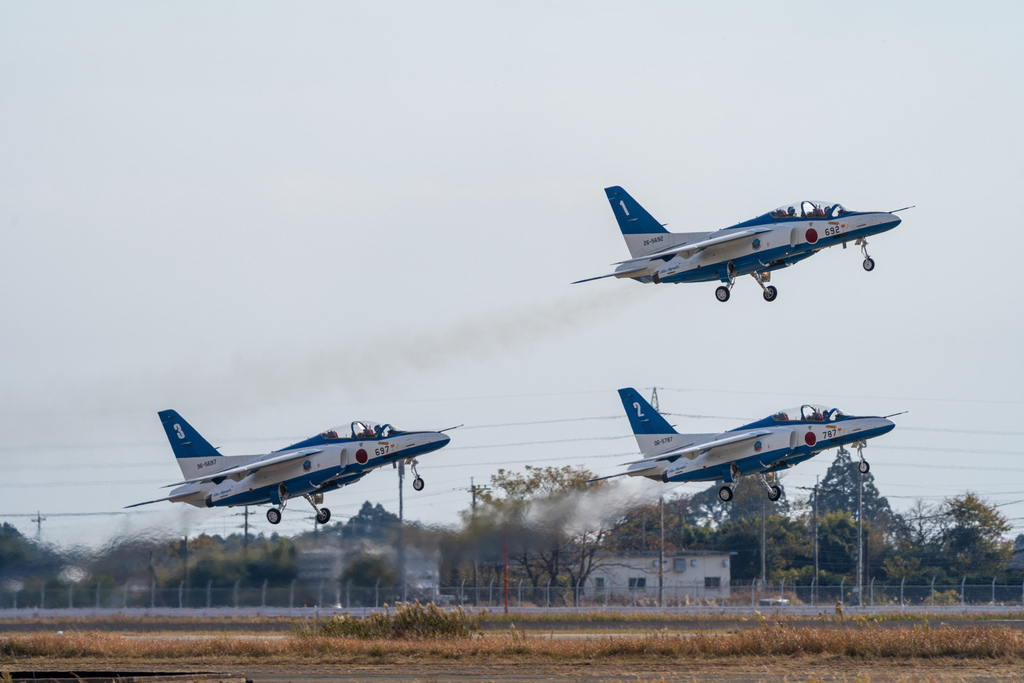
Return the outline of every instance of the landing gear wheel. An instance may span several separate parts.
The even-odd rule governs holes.
[[[719,490],[718,494],[720,499],[724,502],[729,502],[733,497],[733,492],[731,488],[727,486],[722,486]]]
[[[774,286],[768,285],[763,293],[764,299],[769,302],[773,301],[777,298],[778,290]]]
[[[719,286],[716,290],[715,295],[718,301],[723,302],[727,302],[730,297],[730,292],[728,288],[724,286]]]
[[[870,469],[869,463],[866,461],[861,461],[858,465],[858,469],[861,474],[867,474]]]
[[[779,500],[782,494],[782,491],[780,487],[776,485],[770,487],[768,495],[769,500],[773,502]]]
[[[425,483],[421,477],[417,476],[414,480],[412,485],[413,485],[414,490],[418,491],[422,491],[424,489]]]
[[[869,272],[873,270],[875,266],[875,262],[870,258],[865,258],[862,265],[863,265],[864,270]]]
[[[270,523],[274,525],[280,523],[282,515],[280,511],[276,508],[272,508],[267,511],[267,518]]]
[[[330,510],[324,507],[321,507],[316,516],[316,522],[322,525],[327,524],[331,517],[331,513]]]

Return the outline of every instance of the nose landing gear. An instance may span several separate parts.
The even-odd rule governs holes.
[[[418,473],[416,467],[417,463],[416,459],[409,460],[409,463],[414,477],[413,484],[413,488],[418,492],[423,490],[425,486],[425,482]]]
[[[860,244],[862,253],[864,257],[863,266],[864,270],[869,272],[873,270],[875,266],[874,260],[870,258],[866,248],[868,243],[866,238],[857,238],[856,244]]]

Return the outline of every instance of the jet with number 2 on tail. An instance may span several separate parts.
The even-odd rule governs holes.
[[[779,294],[776,288],[768,284],[772,271],[787,267],[807,258],[827,247],[852,242],[862,248],[864,270],[871,271],[876,266],[866,250],[868,237],[895,228],[902,220],[895,214],[902,209],[890,212],[864,212],[848,210],[839,203],[807,201],[793,203],[747,221],[713,232],[671,233],[622,188],[615,186],[604,189],[631,255],[631,259],[617,263],[615,272],[578,281],[574,284],[610,277],[628,278],[645,283],[680,283],[717,281],[724,283],[716,289],[716,299],[728,302],[736,277],[749,274],[759,283],[766,301],[774,301]]]
[[[725,502],[732,500],[734,484],[740,476],[756,475],[768,491],[768,498],[775,502],[781,495],[781,488],[773,483],[774,474],[788,469],[828,449],[838,447],[843,454],[847,445],[858,450],[860,473],[867,473],[870,468],[863,455],[867,440],[888,433],[896,426],[888,417],[852,416],[834,408],[808,404],[778,412],[761,420],[719,434],[680,434],[633,388],[623,388],[619,393],[643,458],[626,464],[627,471],[592,480],[596,481],[621,476],[641,476],[668,483],[722,481],[718,496]]]
[[[408,461],[414,476],[413,487],[417,492],[424,488],[423,480],[416,471],[417,457],[445,447],[451,439],[443,431],[402,431],[390,425],[361,421],[352,422],[350,427],[336,427],[277,451],[261,455],[223,455],[172,409],[158,413],[185,480],[164,488],[176,487],[168,497],[129,506],[134,507],[162,501],[183,502],[198,507],[244,506],[270,503],[274,506],[267,513],[268,522],[278,524],[281,520],[281,512],[290,498],[300,496],[311,504],[321,525],[327,523],[331,515],[329,508],[317,506],[323,501],[323,493],[354,483],[376,468]]]

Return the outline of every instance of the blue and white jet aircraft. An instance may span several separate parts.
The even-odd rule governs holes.
[[[902,222],[895,212],[864,212],[848,210],[838,203],[807,201],[793,203],[747,221],[714,232],[670,233],[621,187],[615,186],[604,189],[632,258],[618,263],[615,272],[578,281],[573,284],[611,277],[633,279],[643,283],[677,283],[719,281],[725,284],[716,288],[716,298],[723,302],[728,301],[737,276],[750,274],[763,289],[764,300],[771,302],[777,298],[778,290],[769,284],[771,271],[790,266],[825,248],[840,244],[845,248],[850,241],[862,248],[864,270],[871,271],[876,265],[867,252],[867,237],[893,229]]]
[[[198,507],[242,506],[269,503],[275,505],[267,513],[268,522],[278,524],[289,497],[302,496],[312,505],[318,522],[325,525],[330,519],[330,509],[318,506],[323,500],[323,493],[358,481],[373,469],[404,461],[411,465],[414,477],[413,488],[418,492],[424,488],[423,480],[416,471],[417,457],[442,448],[449,443],[450,437],[441,432],[398,430],[389,424],[355,421],[348,427],[336,427],[277,451],[261,455],[223,456],[174,410],[158,412],[184,480],[164,488],[176,487],[170,496],[129,506],[134,507],[163,501],[182,502]]]
[[[781,411],[763,419],[720,434],[679,434],[634,388],[623,388],[618,391],[643,458],[629,463],[627,471],[592,480],[596,481],[621,476],[641,476],[665,482],[723,481],[724,485],[719,490],[720,499],[727,502],[732,499],[735,482],[740,476],[757,475],[768,491],[768,498],[775,502],[781,495],[781,489],[770,481],[768,475],[788,469],[828,449],[838,447],[841,453],[848,453],[844,447],[849,445],[858,450],[860,472],[867,473],[870,468],[862,453],[867,440],[888,433],[896,425],[887,417],[852,416],[834,408],[809,404]]]

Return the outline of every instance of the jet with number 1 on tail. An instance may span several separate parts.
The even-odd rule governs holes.
[[[867,237],[896,228],[902,220],[894,214],[910,207],[889,212],[850,211],[837,202],[803,201],[789,204],[755,218],[717,231],[684,233],[671,233],[621,187],[606,187],[605,192],[631,255],[630,259],[617,263],[614,272],[578,281],[574,284],[610,277],[631,279],[644,283],[680,283],[718,281],[724,283],[716,289],[716,298],[721,302],[729,301],[731,290],[738,276],[750,274],[763,290],[764,299],[770,302],[777,298],[778,290],[769,284],[771,272],[797,263],[828,247],[841,244],[845,250],[849,241],[862,248],[864,270],[872,271],[876,264],[867,252]]]
[[[668,483],[722,481],[718,496],[725,502],[732,500],[735,483],[742,476],[756,475],[767,490],[769,500],[776,501],[781,495],[781,488],[774,483],[774,474],[787,470],[827,449],[836,448],[845,453],[847,444],[858,451],[860,473],[867,473],[870,468],[863,455],[867,440],[888,433],[896,426],[888,417],[855,416],[827,406],[807,404],[778,412],[761,420],[718,434],[679,434],[634,388],[618,390],[643,458],[626,464],[627,471],[591,480],[595,481],[622,476],[641,476]]]
[[[317,506],[323,501],[323,493],[354,483],[376,468],[408,461],[414,474],[413,488],[417,491],[424,489],[424,481],[416,471],[417,457],[438,450],[449,443],[450,437],[441,431],[403,431],[389,425],[355,420],[350,426],[333,428],[277,451],[261,455],[223,455],[174,410],[158,412],[184,480],[164,488],[176,487],[168,497],[129,506],[134,507],[162,501],[182,502],[198,507],[223,507],[272,504],[266,515],[270,524],[278,524],[288,499],[301,496],[313,506],[318,524],[327,524],[331,515],[329,508]]]

